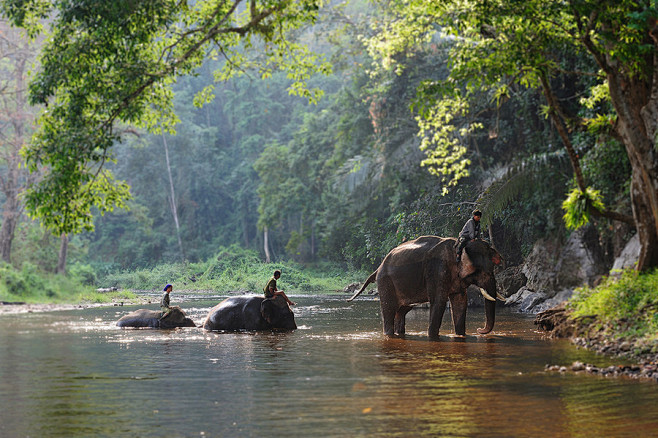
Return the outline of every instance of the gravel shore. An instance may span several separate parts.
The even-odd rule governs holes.
[[[62,304],[39,304],[17,303],[9,303],[0,301],[0,315],[12,314],[33,313],[60,311],[91,308],[94,307],[108,307],[147,303],[147,299],[142,299],[137,302],[119,301],[115,302],[99,303]]]
[[[620,365],[604,367],[576,362],[570,365],[558,364],[546,364],[546,371],[569,372],[585,373],[603,376],[624,376],[635,379],[647,379],[658,383],[658,344],[645,340],[616,338],[609,333],[602,331],[592,334],[585,328],[577,326],[573,321],[569,319],[564,304],[564,303],[538,314],[535,320],[535,324],[548,333],[550,337],[561,338],[567,338],[579,348],[585,348],[610,357],[615,357],[636,363],[633,365]]]

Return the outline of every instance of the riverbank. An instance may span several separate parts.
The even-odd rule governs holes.
[[[0,301],[0,315],[14,314],[49,312],[83,309],[98,307],[107,307],[140,304],[147,304],[152,301],[146,297],[137,297],[132,299],[120,298],[113,298],[104,302],[91,302],[69,303],[33,303]]]
[[[658,383],[658,341],[648,333],[638,334],[637,330],[628,330],[628,325],[626,321],[602,322],[600,318],[590,316],[586,318],[575,316],[574,310],[566,302],[538,314],[535,320],[535,324],[548,333],[551,338],[567,338],[579,348],[585,348],[600,354],[633,362],[632,366],[627,364],[603,367],[588,363],[576,362],[569,364],[546,364],[546,371],[564,373],[568,372],[583,373],[608,377],[622,376],[634,379],[647,379]],[[641,314],[635,316],[635,320],[641,321],[647,318],[655,318],[657,314],[649,307],[643,306]]]
[[[0,303],[0,315],[11,314],[36,313],[45,312],[60,311],[105,306],[110,306],[114,304],[106,303],[82,304],[36,304],[18,303],[15,302],[11,303]]]

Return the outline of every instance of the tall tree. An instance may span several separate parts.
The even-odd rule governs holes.
[[[103,213],[124,205],[129,195],[126,183],[116,180],[105,164],[114,160],[113,145],[122,139],[122,124],[136,124],[157,132],[164,130],[172,131],[176,120],[173,110],[171,86],[177,76],[191,74],[201,65],[206,56],[224,56],[227,60],[216,74],[218,80],[241,74],[248,68],[255,68],[261,76],[270,76],[275,69],[287,71],[292,80],[290,91],[313,100],[322,93],[306,88],[306,81],[312,71],[329,71],[328,64],[320,62],[305,47],[287,38],[289,31],[315,19],[321,0],[232,0],[207,0],[192,2],[173,0],[138,0],[55,2],[36,0],[19,2],[4,0],[0,5],[16,24],[29,27],[39,18],[50,17],[52,36],[43,51],[40,68],[30,86],[31,103],[49,106],[40,118],[39,128],[25,155],[29,168],[33,170],[43,165],[48,169],[42,180],[31,188],[26,197],[28,211],[46,226],[60,233],[74,233],[93,228],[92,207]],[[213,92],[210,86],[200,94],[199,101],[207,101]],[[248,58],[244,49],[253,49],[262,56]]]
[[[658,125],[658,11],[653,1],[573,0],[564,2],[533,0],[520,3],[514,0],[436,2],[412,1],[393,1],[402,19],[392,22],[377,41],[391,40],[388,44],[372,45],[373,49],[383,49],[383,60],[394,60],[391,55],[409,45],[424,40],[440,26],[443,32],[452,35],[453,47],[451,75],[448,81],[428,84],[425,89],[426,94],[438,93],[449,98],[436,100],[443,106],[432,106],[422,114],[421,125],[426,136],[426,145],[439,169],[447,163],[457,163],[463,155],[459,136],[468,132],[463,129],[447,133],[442,127],[443,121],[450,125],[449,112],[467,111],[469,94],[481,87],[491,88],[493,99],[505,99],[511,84],[542,88],[545,94],[548,110],[571,156],[578,185],[578,196],[593,209],[606,213],[586,188],[578,167],[578,158],[570,143],[572,133],[585,127],[604,127],[624,144],[632,168],[631,193],[634,220],[642,247],[637,269],[642,270],[658,266],[658,157],[656,151],[656,137]],[[597,79],[592,88],[592,98],[608,98],[615,112],[608,117],[599,117],[586,120],[564,111],[552,92],[551,79],[565,75],[584,75]],[[576,71],[566,68],[564,52],[587,55],[596,69]]]
[[[163,132],[162,136],[165,155],[165,161],[169,184],[170,194],[170,206],[175,226],[176,235],[179,249],[182,260],[185,260],[185,254],[182,242],[180,231],[180,227],[178,214],[176,202],[176,198],[170,163],[169,154],[169,150],[165,134]]]
[[[32,129],[33,111],[27,105],[27,71],[37,56],[39,42],[29,40],[23,31],[13,28],[4,19],[0,23],[0,164],[2,168],[0,175],[0,189],[5,198],[2,208],[2,224],[0,228],[0,254],[3,261],[10,263],[15,231],[23,211],[23,204],[19,198],[20,193],[26,189],[28,175],[25,170],[20,152]]]

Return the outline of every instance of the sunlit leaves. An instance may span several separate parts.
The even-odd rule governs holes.
[[[605,210],[605,206],[603,202],[602,197],[599,191],[589,187],[583,192],[577,188],[573,189],[569,194],[567,198],[562,204],[562,208],[565,212],[563,218],[566,226],[570,229],[576,229],[581,227],[589,222],[592,209],[601,211]]]
[[[471,161],[466,157],[467,149],[464,145],[463,139],[467,137],[475,130],[481,128],[480,124],[468,121],[465,117],[468,111],[468,105],[466,101],[455,96],[453,99],[441,99],[433,106],[425,109],[424,117],[420,116],[416,119],[418,123],[421,140],[421,150],[425,151],[427,158],[422,161],[422,165],[427,167],[431,173],[441,178],[443,185],[443,191],[447,192],[448,188],[457,184],[460,179],[468,175],[467,168]],[[455,119],[459,121],[458,125]]]

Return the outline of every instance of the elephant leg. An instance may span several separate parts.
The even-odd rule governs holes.
[[[409,306],[401,306],[397,311],[395,315],[394,325],[395,331],[398,335],[405,335],[405,320],[406,314],[413,308]]]
[[[394,336],[395,332],[395,325],[396,315],[398,308],[398,303],[393,283],[389,277],[377,278],[377,287],[379,292],[383,326],[383,331],[386,336]]]
[[[465,336],[466,311],[467,309],[467,297],[466,293],[460,293],[458,294],[454,294],[450,296],[451,310],[452,317],[455,333],[456,334],[461,336]]]
[[[386,308],[382,305],[382,311],[383,331],[386,336],[394,336],[395,332],[395,328],[394,324],[396,312],[394,308]]]
[[[446,306],[446,299],[438,299],[430,302],[430,320],[429,324],[428,335],[430,339],[438,339],[439,335],[439,331]]]

